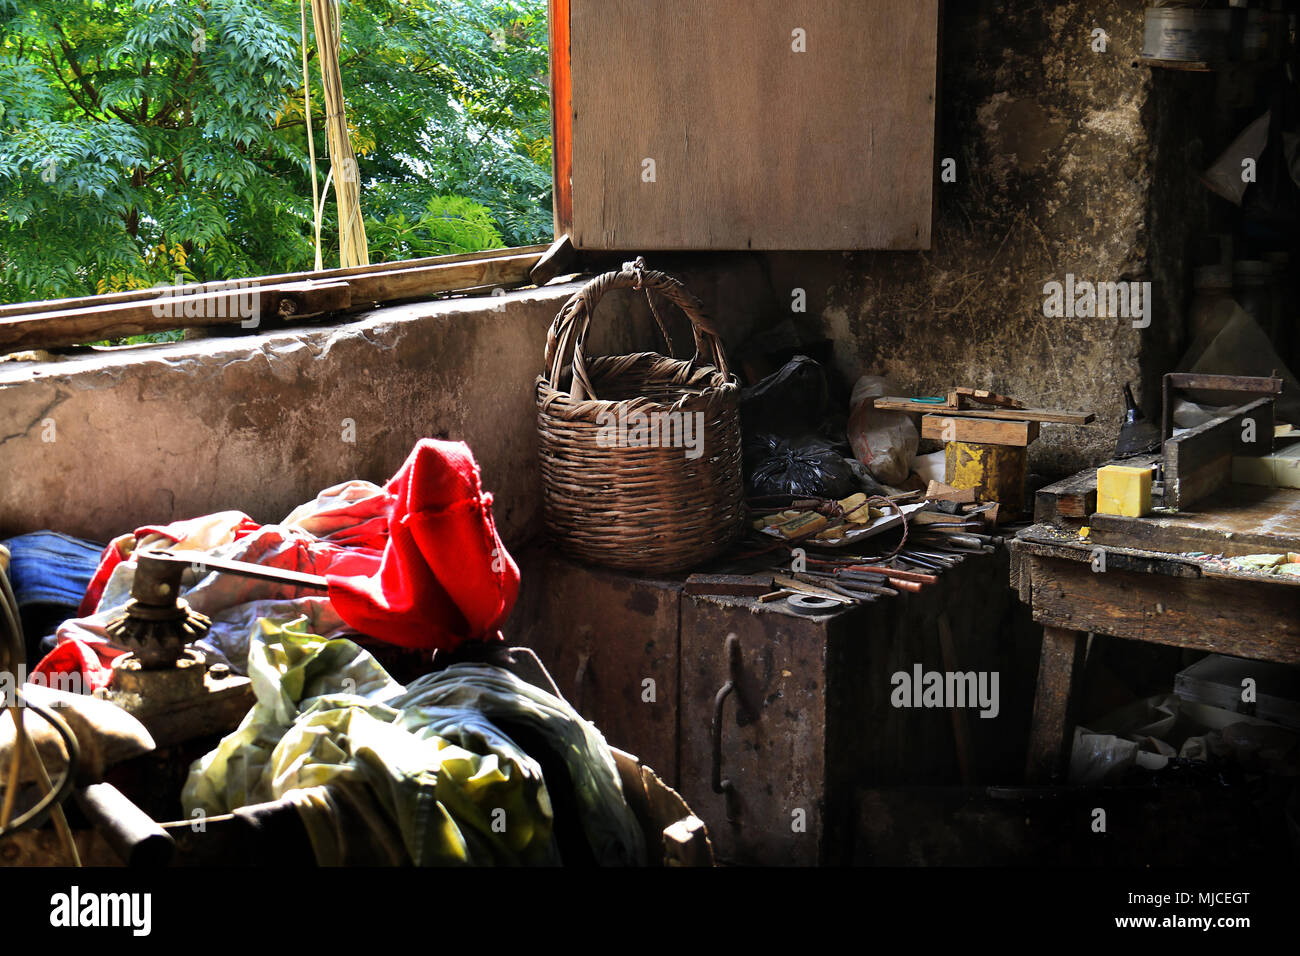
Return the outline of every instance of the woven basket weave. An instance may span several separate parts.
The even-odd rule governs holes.
[[[662,573],[686,569],[718,555],[735,540],[743,524],[739,389],[728,368],[721,341],[697,299],[674,277],[645,269],[641,260],[597,277],[566,302],[549,330],[542,375],[537,380],[538,423],[546,526],[560,548],[578,559],[618,569]],[[672,342],[651,296],[652,291],[676,304],[691,321],[697,353],[689,362],[651,352],[589,358],[585,353],[586,336],[594,308],[608,291],[622,288],[645,290],[652,312],[672,352]],[[563,360],[572,349],[572,372],[566,384]]]

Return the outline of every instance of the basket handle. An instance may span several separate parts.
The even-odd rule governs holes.
[[[550,384],[558,389],[564,357],[572,347],[573,380],[569,391],[574,401],[597,400],[587,369],[585,348],[586,338],[592,314],[600,300],[611,289],[628,288],[645,291],[652,313],[672,355],[674,346],[653,301],[652,292],[658,293],[678,306],[691,323],[696,350],[691,363],[712,365],[727,378],[731,377],[722,342],[713,324],[704,313],[702,303],[678,280],[664,273],[645,269],[644,260],[639,257],[633,262],[625,263],[621,271],[604,273],[592,280],[568,300],[556,317],[548,333],[544,363]]]

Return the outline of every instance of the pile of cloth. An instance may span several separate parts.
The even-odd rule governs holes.
[[[460,662],[402,687],[366,651],[347,639],[329,640],[308,631],[305,618],[287,622],[259,619],[251,637],[248,662],[257,702],[240,727],[192,767],[182,797],[187,818],[229,812],[248,805],[287,798],[297,809],[321,865],[555,865],[575,862],[637,866],[646,862],[643,835],[625,800],[614,759],[601,734],[562,700],[497,666]],[[557,804],[563,809],[569,840],[557,832]]]
[[[80,605],[79,617],[65,621],[58,629],[55,646],[32,671],[67,687],[73,674],[88,692],[108,684],[112,660],[124,652],[106,642],[106,625],[130,599],[135,551],[158,546],[325,576],[329,583],[329,596],[288,585],[216,573],[186,572],[184,597],[195,610],[213,619],[210,633],[197,644],[210,662],[223,662],[238,674],[246,673],[248,636],[258,618],[290,620],[304,615],[312,632],[327,638],[362,634],[386,643],[423,651],[454,648],[467,641],[500,639],[499,630],[518,596],[519,570],[498,537],[491,513],[492,496],[482,490],[479,468],[466,444],[425,439],[418,443],[398,473],[383,486],[357,479],[328,488],[274,525],[260,525],[241,512],[228,511],[141,529],[113,540],[105,549]]]
[[[499,539],[476,461],[464,443],[423,440],[384,487],[356,479],[327,489],[276,524],[262,526],[241,512],[228,511],[136,530],[105,547],[75,617],[59,626],[56,644],[32,672],[62,687],[75,675],[87,694],[108,684],[113,659],[125,652],[107,643],[106,625],[129,601],[138,550],[160,547],[324,576],[329,594],[197,568],[186,572],[181,593],[192,607],[212,619],[211,630],[197,645],[209,661],[250,677],[257,702],[238,728],[192,766],[181,798],[187,815],[219,814],[280,800],[296,807],[320,864],[637,865],[645,862],[644,836],[624,797],[614,757],[599,732],[560,698],[493,664],[461,662],[429,674],[433,652],[503,644],[500,628],[519,594],[519,570]],[[372,641],[424,653],[423,675],[403,687],[360,643]]]

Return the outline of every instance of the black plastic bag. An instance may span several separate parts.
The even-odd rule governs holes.
[[[793,439],[765,433],[757,437],[745,447],[749,492],[753,497],[788,496],[799,498],[843,499],[860,490],[860,483],[846,458],[825,441],[812,435]]]
[[[797,355],[776,372],[768,376],[753,387],[742,390],[740,401],[742,430],[746,436],[756,438],[761,435],[775,435],[795,438],[816,431],[827,417],[829,406],[829,390],[825,372],[819,363],[805,355]]]

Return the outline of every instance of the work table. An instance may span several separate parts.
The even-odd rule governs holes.
[[[1011,543],[1011,584],[1044,628],[1027,770],[1031,783],[1061,778],[1072,744],[1075,721],[1071,706],[1080,676],[1090,633],[1289,664],[1300,664],[1300,576],[1248,572],[1230,567],[1215,557],[1300,550],[1300,490],[1234,486],[1198,503],[1194,511],[1159,511],[1143,517],[1071,514],[1087,496],[1087,471],[1039,492],[1038,523],[1021,531]]]

